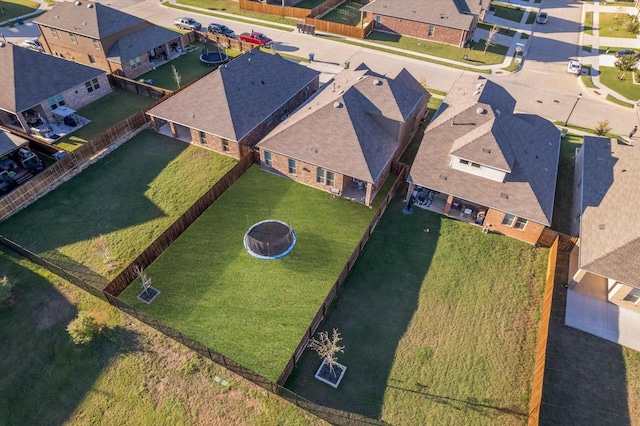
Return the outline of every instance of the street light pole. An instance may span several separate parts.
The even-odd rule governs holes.
[[[582,93],[579,93],[575,102],[564,124],[564,126],[567,126],[569,120],[573,112],[576,107],[578,102],[581,98],[582,97]]]

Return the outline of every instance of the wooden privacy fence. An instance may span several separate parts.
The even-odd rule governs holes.
[[[0,199],[0,220],[4,220],[15,212],[28,205],[89,166],[96,159],[140,131],[148,123],[144,113],[140,111],[117,124],[102,134],[92,139],[74,151],[69,152],[67,156],[56,162]],[[29,135],[20,135],[27,137]]]
[[[538,339],[534,368],[534,375],[531,396],[528,420],[528,424],[532,426],[537,426],[539,423],[540,410],[542,398],[542,393],[546,360],[547,341],[549,332],[549,324],[550,320],[556,268],[560,237],[556,239],[551,248],[549,255],[549,260],[542,306],[541,318]]]
[[[559,250],[566,252],[570,252],[577,243],[579,239],[578,237],[565,234],[559,232],[548,228],[545,228],[538,239],[537,244],[546,247],[551,247],[556,241],[558,239]]]
[[[230,49],[237,50],[243,52],[248,51],[261,46],[237,39],[232,38],[219,34],[214,34],[202,32],[198,34],[199,41],[206,43],[215,43],[225,48]]]
[[[122,76],[112,74],[108,74],[109,80],[112,87],[126,90],[149,97],[156,100],[160,100],[165,96],[173,92],[170,90],[161,88]]]
[[[316,31],[324,31],[330,33],[343,35],[349,37],[363,39],[367,37],[373,28],[373,21],[366,24],[363,28],[346,25],[314,18],[306,17],[305,19],[305,23],[315,26]]]
[[[269,4],[265,3],[248,0],[240,0],[239,5],[241,9],[261,13],[286,17],[290,17],[302,19],[309,15],[310,10],[301,8]]]
[[[310,325],[302,337],[300,342],[294,351],[287,364],[278,378],[277,385],[283,386],[308,345],[309,341],[313,336],[326,314],[330,306],[356,262],[363,249],[383,215],[392,199],[405,180],[408,173],[408,166],[401,167],[393,186],[386,196],[360,241],[359,242],[316,314]]]

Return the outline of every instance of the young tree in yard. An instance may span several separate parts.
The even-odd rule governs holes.
[[[640,58],[635,54],[631,54],[629,55],[622,55],[619,59],[615,61],[614,66],[622,73],[618,77],[619,80],[624,80],[627,71],[633,72],[636,68],[638,64]]]
[[[78,345],[85,345],[91,342],[96,335],[100,332],[100,327],[94,318],[94,317],[83,311],[81,311],[75,319],[68,324],[67,330],[73,342]]]
[[[177,70],[173,64],[172,66],[173,80],[175,81],[179,89],[181,86],[181,82],[182,78],[178,71]]]
[[[97,253],[99,257],[103,258],[108,270],[111,271],[116,265],[115,261],[112,259],[109,247],[106,238],[102,235],[101,235],[94,241],[93,246]]]
[[[486,54],[486,52],[489,46],[493,46],[496,44],[494,40],[496,35],[499,31],[499,27],[495,25],[489,30],[489,34],[486,40],[485,44],[485,48],[483,53]]]
[[[151,278],[145,273],[143,269],[136,265],[133,269],[134,273],[140,278],[142,287],[144,292],[146,293],[151,286],[152,282]]]
[[[325,363],[330,367],[332,373],[335,374],[334,369],[334,365],[337,361],[337,353],[343,353],[344,346],[339,346],[338,343],[343,339],[337,329],[333,329],[332,337],[330,339],[328,332],[324,331],[319,333],[319,339],[311,338],[308,346],[315,351],[321,358],[326,359]]]
[[[601,136],[603,136],[608,133],[611,129],[610,125],[608,120],[604,120],[599,122],[595,130],[596,135]]]
[[[13,285],[11,284],[6,276],[3,276],[0,280],[0,302],[4,302],[10,299],[10,298],[12,294]]]

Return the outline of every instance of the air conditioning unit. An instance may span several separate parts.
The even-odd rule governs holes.
[[[484,234],[488,234],[489,232],[489,228],[487,227],[483,227],[482,229],[482,233]]]

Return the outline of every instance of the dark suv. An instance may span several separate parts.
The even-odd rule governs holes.
[[[220,34],[226,36],[226,37],[235,38],[235,34],[233,30],[232,30],[226,26],[221,24],[211,23],[208,27],[208,31],[213,34]]]
[[[622,50],[619,50],[615,52],[615,57],[618,58],[628,55],[635,55],[636,53],[634,50],[626,49]]]

